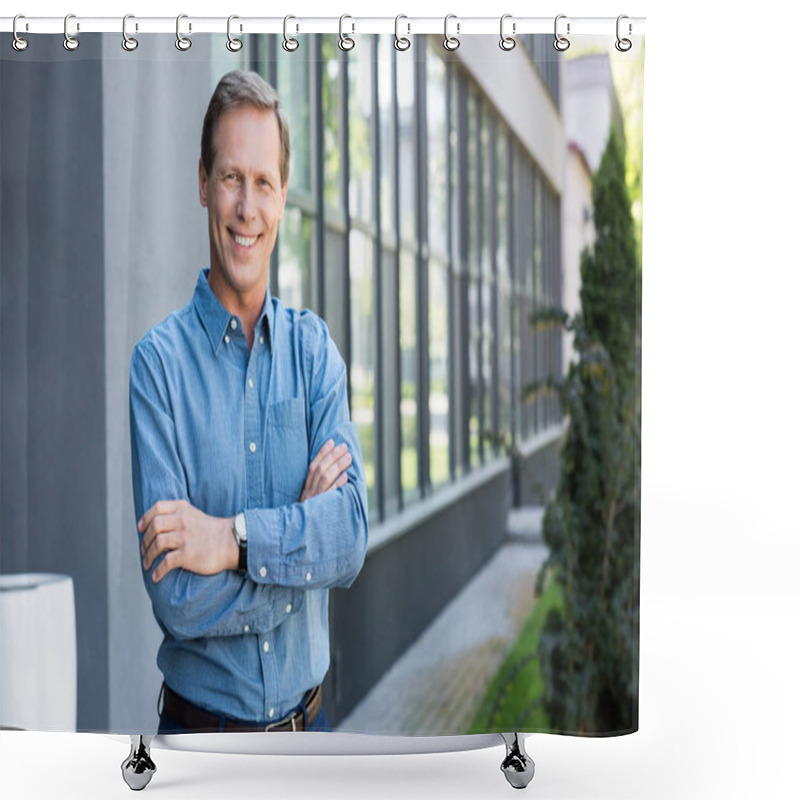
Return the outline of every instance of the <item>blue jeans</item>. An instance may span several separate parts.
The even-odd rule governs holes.
[[[194,730],[184,728],[163,710],[160,712],[160,718],[158,734],[173,734],[194,733]],[[321,707],[319,712],[314,720],[308,728],[309,731],[331,732],[331,728],[327,718],[323,707]],[[225,719],[226,718],[220,716],[220,733]],[[245,722],[244,724],[253,727],[259,727],[254,723],[249,723]]]

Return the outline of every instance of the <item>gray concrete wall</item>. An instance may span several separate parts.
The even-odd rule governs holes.
[[[78,728],[86,730],[108,730],[108,653],[109,605],[106,579],[105,366],[103,183],[102,94],[99,38],[87,36],[76,53],[66,53],[59,37],[37,37],[27,52],[16,54],[5,35],[0,50],[14,56],[3,61],[0,87],[2,247],[0,258],[2,312],[0,401],[2,500],[0,507],[0,548],[3,572],[41,571],[68,574],[74,579],[78,667]]]

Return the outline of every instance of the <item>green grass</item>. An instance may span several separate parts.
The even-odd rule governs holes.
[[[560,587],[551,575],[545,589],[522,628],[514,645],[491,682],[466,733],[507,732],[519,731],[526,732],[550,730],[551,726],[543,704],[545,687],[537,653],[540,638],[548,614],[551,609],[563,610],[563,596]]]

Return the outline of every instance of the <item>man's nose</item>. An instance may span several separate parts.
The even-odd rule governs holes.
[[[255,209],[253,192],[253,188],[248,181],[244,181],[240,189],[237,207],[237,213],[241,219],[250,219],[254,217],[255,213]]]

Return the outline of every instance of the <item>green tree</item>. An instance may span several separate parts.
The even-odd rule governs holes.
[[[563,610],[550,612],[538,649],[545,680],[545,708],[555,728],[589,734],[636,729],[638,722],[638,666],[639,569],[638,565],[640,410],[638,375],[638,259],[625,177],[624,151],[613,130],[592,185],[597,238],[592,252],[584,252],[581,262],[581,313],[564,324],[575,333],[576,360],[558,389],[569,425],[562,450],[559,485],[545,512],[543,534],[550,551],[546,567],[540,572],[539,593],[548,577],[559,581],[563,592]],[[558,319],[558,312],[549,311],[550,320]]]

